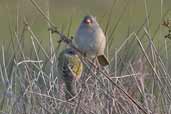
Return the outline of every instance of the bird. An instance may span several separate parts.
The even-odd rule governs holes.
[[[60,53],[58,59],[58,71],[65,84],[66,88],[65,95],[66,99],[68,100],[74,97],[76,94],[74,87],[74,85],[75,81],[79,80],[82,74],[83,70],[83,65],[80,58],[79,57],[78,52],[71,48],[67,48],[65,49],[61,52]]]
[[[76,46],[84,55],[88,57],[93,58],[97,57],[97,59],[100,64],[100,65],[105,66],[109,65],[109,62],[107,58],[104,53],[106,45],[106,38],[102,29],[98,23],[95,17],[91,15],[88,15],[84,17],[80,24],[80,25],[77,30],[75,34],[74,42]]]

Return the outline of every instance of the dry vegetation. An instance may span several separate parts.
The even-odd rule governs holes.
[[[162,39],[165,40],[164,52],[167,54],[161,55],[161,54],[153,39],[154,35],[150,35],[148,12],[147,13],[147,17],[143,24],[139,27],[137,31],[131,32],[128,29],[128,34],[118,48],[114,49],[112,47],[112,36],[108,39],[107,54],[110,60],[110,64],[107,68],[101,69],[94,73],[94,70],[90,69],[90,61],[84,59],[85,65],[85,70],[80,80],[76,83],[77,95],[74,99],[76,101],[70,102],[65,100],[65,87],[62,81],[58,79],[57,65],[58,61],[58,55],[62,47],[68,45],[73,46],[65,39],[69,36],[62,31],[58,30],[49,18],[50,16],[45,13],[38,4],[36,4],[34,0],[30,0],[30,1],[45,21],[43,21],[48,23],[49,27],[56,31],[54,36],[47,28],[47,32],[49,32],[49,47],[44,47],[36,34],[28,22],[26,18],[24,18],[24,23],[21,32],[11,30],[11,39],[7,47],[1,46],[0,82],[1,84],[0,113],[5,114],[144,114],[171,114],[171,79],[169,71],[170,67],[169,56],[167,44],[168,39]],[[26,54],[24,49],[25,43],[25,37],[29,37],[31,42],[29,54]],[[65,40],[56,47],[54,42],[62,38]],[[114,33],[116,27],[112,26],[112,32],[106,34],[109,36]],[[106,30],[110,29],[110,25],[106,24]],[[157,30],[156,35],[161,26],[160,22]],[[11,49],[15,50],[12,52],[9,50]],[[121,21],[119,19],[118,22],[115,26]],[[169,11],[164,14],[167,15]],[[109,13],[109,18],[111,18]]]

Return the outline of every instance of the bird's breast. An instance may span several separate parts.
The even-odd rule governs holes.
[[[90,29],[81,29],[83,30],[79,30],[76,35],[76,43],[78,47],[79,48],[85,53],[91,55],[95,55],[104,53],[105,46],[106,42],[105,37],[101,31],[100,32]]]

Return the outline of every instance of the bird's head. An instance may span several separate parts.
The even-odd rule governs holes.
[[[70,48],[69,48],[65,50],[64,55],[67,57],[73,56],[72,57],[77,55],[77,53],[74,49]]]
[[[83,25],[92,26],[96,24],[97,24],[96,19],[96,18],[90,15],[88,15],[83,18],[85,19],[83,19],[81,24]]]

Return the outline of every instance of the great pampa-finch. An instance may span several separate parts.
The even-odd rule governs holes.
[[[66,88],[66,90],[65,95],[67,100],[68,100],[75,96],[76,94],[74,86],[76,84],[74,84],[81,76],[83,69],[83,65],[77,53],[74,49],[70,48],[68,48],[64,49],[59,55],[58,60],[58,71],[65,84]]]

